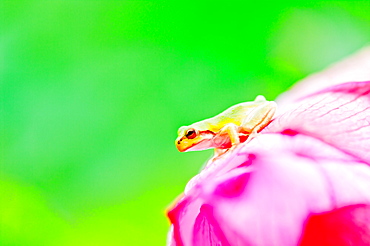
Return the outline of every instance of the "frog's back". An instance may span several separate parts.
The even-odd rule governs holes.
[[[209,130],[213,132],[217,132],[224,126],[229,123],[232,123],[236,125],[240,126],[247,115],[249,111],[251,111],[255,106],[256,108],[256,103],[254,102],[245,102],[233,106],[227,109],[221,113],[209,119],[204,120],[197,123],[197,128],[201,130]]]
[[[233,106],[227,109],[218,115],[213,118],[217,118],[217,121],[224,125],[229,123],[233,123],[239,126],[240,126],[243,121],[250,110],[254,107],[255,107],[255,103],[253,102],[245,102]]]

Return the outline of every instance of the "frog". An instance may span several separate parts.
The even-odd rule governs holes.
[[[178,136],[175,142],[177,149],[181,152],[204,150],[207,149],[214,148],[215,152],[215,157],[219,156],[226,152],[230,149],[242,143],[249,142],[259,134],[272,120],[275,114],[277,107],[276,101],[267,101],[265,97],[259,94],[254,101],[240,103],[230,107],[214,117],[197,122],[187,126],[183,126],[178,129]]]

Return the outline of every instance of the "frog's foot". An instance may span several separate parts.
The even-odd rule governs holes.
[[[214,154],[212,158],[207,162],[209,163],[214,162],[214,161],[219,159],[223,157],[230,149],[233,148],[233,147],[227,149],[225,149],[215,148],[214,150]]]
[[[214,151],[214,155],[211,159],[210,161],[213,161],[219,159],[231,152],[235,149],[241,144],[239,143],[237,144],[235,144],[230,147],[231,148],[223,149],[215,148]]]
[[[214,151],[214,157],[220,156],[227,152],[229,150],[227,149],[223,149],[215,148]]]
[[[213,161],[220,158],[222,156],[230,149],[223,149],[215,148],[214,151],[214,155],[211,160],[212,161]]]
[[[244,144],[248,144],[251,140],[259,136],[260,135],[262,134],[260,133],[258,133],[257,130],[253,130],[249,135],[247,139],[244,143]]]

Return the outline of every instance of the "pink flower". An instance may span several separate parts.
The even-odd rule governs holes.
[[[168,213],[172,225],[169,234],[168,245],[174,246],[243,245],[337,245],[370,245],[370,81],[337,84],[312,93],[298,98],[288,94],[282,102],[281,111],[274,120],[257,138],[230,151],[221,158],[209,163],[204,169],[187,184],[184,194]]]

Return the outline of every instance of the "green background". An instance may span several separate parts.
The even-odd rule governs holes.
[[[0,2],[0,113],[1,117],[0,210],[0,245],[164,245],[169,224],[165,216],[165,208],[182,192],[187,181],[197,173],[212,151],[178,153],[174,145],[177,128],[215,115],[233,104],[254,99],[256,95],[261,94],[272,100],[296,81],[331,64],[365,46],[370,38],[370,1],[309,2],[303,5],[288,1],[268,4],[225,2],[197,2],[188,3],[160,1],[4,1]]]

